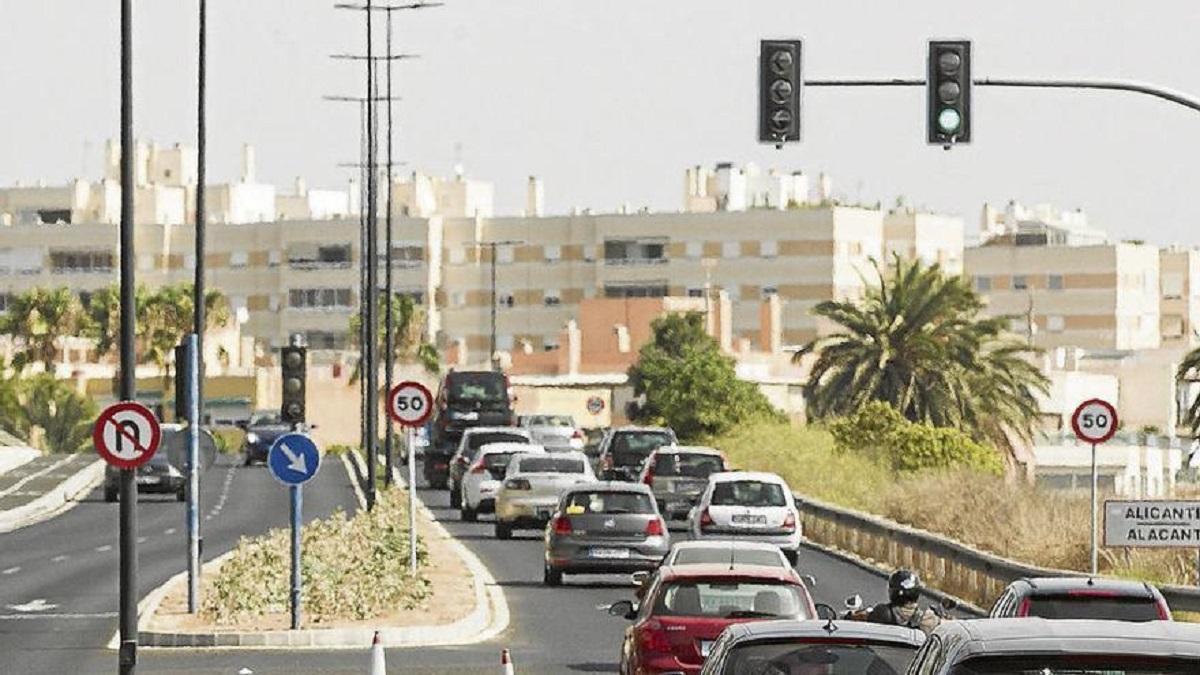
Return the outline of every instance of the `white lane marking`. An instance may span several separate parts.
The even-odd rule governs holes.
[[[93,549],[97,552],[105,552],[109,551],[113,549],[113,545],[103,545]]]
[[[145,543],[148,539],[149,538],[142,536],[144,537],[138,537],[136,541],[139,544]]]
[[[21,570],[21,566],[15,566],[6,569],[0,572],[0,574],[7,575],[12,575]]]
[[[117,618],[118,612],[107,612],[105,613],[59,613],[37,614],[0,614],[0,621],[29,620],[93,620]]]
[[[51,562],[58,563],[67,560],[70,556],[63,554],[51,557]]]
[[[15,605],[7,605],[8,609],[22,613],[41,612],[57,608],[58,604],[48,603],[44,598],[38,598],[27,603]]]
[[[31,481],[56,469],[61,465],[71,460],[75,455],[68,455],[67,457],[52,464],[41,470],[32,473],[18,481],[8,488],[4,490],[0,490],[0,497],[6,496],[16,492],[26,484]]]
[[[168,536],[173,535],[177,532],[176,528],[170,528],[166,530],[165,529],[164,535]]]

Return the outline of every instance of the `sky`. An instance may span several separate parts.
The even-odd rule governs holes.
[[[983,202],[1017,201],[1083,209],[1115,238],[1200,245],[1194,194],[1200,183],[1200,113],[1148,97],[1122,93],[976,89],[972,144],[947,151],[925,144],[923,89],[809,89],[804,93],[804,142],[779,150],[756,143],[756,64],[759,38],[803,37],[806,77],[920,77],[928,38],[971,38],[975,77],[1125,78],[1147,81],[1200,96],[1200,2],[1185,1],[1051,0],[869,2],[858,0],[448,0],[441,8],[395,13],[395,50],[421,55],[395,67],[396,151],[402,170],[448,175],[459,161],[469,176],[495,182],[498,214],[521,211],[527,175],[544,179],[548,211],[563,213],[576,206],[614,212],[622,203],[664,211],[681,209],[684,167],[726,161],[833,175],[835,190],[846,201],[891,203],[902,194],[912,204],[961,215],[974,234]],[[323,95],[364,95],[362,64],[331,60],[329,54],[365,50],[363,13],[333,9],[333,0],[209,0],[209,164],[211,181],[236,178],[242,143],[256,145],[259,178],[288,189],[297,175],[311,186],[341,187],[356,172],[336,165],[358,160],[358,107],[321,100]],[[0,185],[99,175],[103,142],[119,133],[119,3],[114,0],[0,0]],[[135,0],[135,134],[162,143],[195,142],[195,42],[197,1]]]

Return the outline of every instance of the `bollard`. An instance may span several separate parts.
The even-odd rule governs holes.
[[[515,675],[515,672],[509,649],[506,648],[501,651],[501,675]]]
[[[375,630],[371,651],[371,658],[370,675],[386,675],[385,653],[381,641],[379,632]]]

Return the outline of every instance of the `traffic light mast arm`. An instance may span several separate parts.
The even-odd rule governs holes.
[[[1188,108],[1200,112],[1200,99],[1185,93],[1165,88],[1149,83],[1127,80],[1069,80],[1047,79],[1005,78],[980,78],[971,80],[975,86],[988,87],[1031,88],[1046,88],[1123,91],[1153,96]],[[894,79],[808,79],[804,81],[804,86],[821,87],[924,87],[927,81],[922,78],[912,79],[896,78]]]

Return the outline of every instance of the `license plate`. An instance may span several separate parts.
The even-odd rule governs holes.
[[[152,484],[158,482],[154,477],[144,476],[140,476],[136,478],[137,484]]]
[[[629,557],[630,553],[628,549],[622,548],[593,548],[590,552],[591,557],[602,559],[624,559]]]
[[[702,657],[707,658],[712,649],[713,641],[702,640],[699,641],[700,649],[700,653]]]
[[[766,516],[759,514],[736,514],[738,515],[733,515],[731,519],[733,523],[747,525],[766,525]]]

